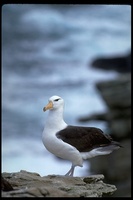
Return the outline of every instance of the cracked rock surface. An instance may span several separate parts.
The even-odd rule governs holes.
[[[2,177],[13,187],[13,190],[9,191],[2,191],[2,197],[97,197],[110,196],[116,191],[116,187],[113,185],[104,183],[103,181],[104,177],[102,174],[98,175],[94,175],[86,177],[71,177],[55,175],[50,175],[42,177],[37,173],[30,172],[22,170],[20,172],[10,173],[5,173],[7,172],[2,173]]]

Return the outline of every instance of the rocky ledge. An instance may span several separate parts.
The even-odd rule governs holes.
[[[116,186],[104,183],[103,181],[104,177],[103,175],[93,175],[86,177],[71,177],[55,175],[50,175],[42,177],[37,173],[33,173],[22,170],[20,172],[10,173],[5,173],[7,172],[2,173],[2,178],[3,176],[2,182],[5,181],[7,185],[7,182],[14,188],[9,191],[6,191],[6,188],[2,187],[2,197],[103,197],[112,195],[116,190]],[[1,184],[4,186],[4,183]]]

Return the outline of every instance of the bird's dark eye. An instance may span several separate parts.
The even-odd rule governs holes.
[[[60,100],[60,98],[59,98],[57,99],[53,100],[56,101]]]

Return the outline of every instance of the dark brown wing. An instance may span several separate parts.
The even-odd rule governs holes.
[[[104,134],[102,130],[94,127],[86,127],[72,126],[68,126],[68,127],[58,132],[56,135],[59,139],[61,139],[65,142],[73,146],[79,150],[81,152],[86,152],[92,150],[92,149],[97,147],[104,146],[111,144],[112,138],[109,136]]]

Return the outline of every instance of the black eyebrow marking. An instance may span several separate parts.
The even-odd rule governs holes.
[[[56,101],[60,100],[60,98],[59,98],[57,99],[53,100]]]

